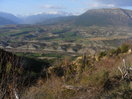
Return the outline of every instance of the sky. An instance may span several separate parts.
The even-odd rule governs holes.
[[[6,12],[11,13],[15,15],[17,15],[24,16],[37,14],[42,13],[46,13],[55,14],[63,12],[71,14],[80,14],[90,9],[105,8],[119,8],[132,9],[132,0],[0,0],[0,12]]]

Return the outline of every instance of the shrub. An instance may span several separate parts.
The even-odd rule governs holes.
[[[79,44],[75,44],[77,45],[73,46],[72,50],[73,48],[73,51],[78,52],[82,47],[83,46]]]
[[[121,49],[119,48],[117,48],[116,53],[117,54],[121,53]]]
[[[113,49],[111,49],[112,50],[109,50],[108,54],[110,55],[108,56],[112,56],[117,54],[117,50]]]
[[[102,70],[100,71],[84,77],[82,77],[81,82],[83,85],[86,85],[94,87],[103,87],[106,81],[108,80],[109,76],[109,72],[105,70]]]
[[[107,55],[106,51],[101,52],[99,54],[99,58],[101,58]]]
[[[129,49],[129,45],[127,44],[122,44],[120,48],[121,52],[122,53],[126,53]]]

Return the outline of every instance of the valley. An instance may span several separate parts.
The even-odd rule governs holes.
[[[132,10],[130,10],[119,8],[103,8],[101,9],[97,9],[89,10],[82,14],[78,15],[73,15],[65,13],[56,13],[50,14],[42,13],[34,15],[23,17],[17,17],[14,15],[6,13],[0,13],[0,99],[19,99],[19,97],[22,99],[132,99],[132,57]]]
[[[111,27],[113,26],[104,27],[97,26],[83,27],[79,26],[77,27],[73,25],[59,24],[57,25],[52,25],[48,26],[44,25],[17,25],[1,26],[0,29],[0,47],[7,50],[7,51],[24,53],[28,52],[35,53],[39,53],[43,54],[44,52],[49,53],[56,53],[56,52],[61,54],[64,53],[69,53],[70,56],[70,54],[73,56],[80,55],[84,53],[84,51],[88,51],[91,54],[96,54],[96,52],[97,52],[109,49],[115,48],[123,43],[131,40],[132,36],[132,31],[131,27]]]

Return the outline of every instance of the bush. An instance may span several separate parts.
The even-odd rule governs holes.
[[[102,52],[99,53],[99,58],[101,58],[107,55],[106,51]]]
[[[101,71],[94,73],[88,76],[82,77],[81,82],[83,85],[86,85],[94,87],[103,87],[105,83],[108,79],[109,77],[109,72],[105,70],[101,70]]]
[[[113,49],[109,50],[108,54],[109,52],[109,56],[112,56],[117,54],[117,50]]]
[[[121,53],[121,48],[116,48],[118,49],[113,49],[109,50],[108,55],[110,56],[117,55]]]
[[[121,52],[122,53],[126,53],[129,49],[129,45],[127,44],[123,44],[123,46],[122,44],[120,48]]]
[[[73,46],[72,50],[73,48],[73,51],[78,52],[82,47],[83,46],[79,44],[75,44],[77,45]]]

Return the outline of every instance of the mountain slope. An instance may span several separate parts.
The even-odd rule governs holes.
[[[78,25],[87,26],[95,25],[102,26],[110,25],[115,26],[131,26],[132,24],[132,11],[130,10],[128,10],[117,8],[113,9],[99,9],[89,10],[83,14],[79,16],[78,17],[75,21],[74,24]]]
[[[4,25],[11,24],[17,24],[11,20],[1,17],[0,18],[0,25]]]
[[[21,23],[22,20],[14,15],[9,13],[0,12],[0,17],[2,17],[15,22],[16,23]]]
[[[0,12],[0,25],[13,24],[21,24],[19,23],[28,24],[57,24],[59,23],[75,25],[84,26],[90,26],[94,25],[101,26],[110,26],[108,25],[115,26],[132,26],[132,10],[121,9],[119,8],[113,8],[109,9],[103,8],[105,9],[97,9],[89,10],[83,14],[78,16],[73,16],[72,14],[68,14],[63,12],[59,13],[53,13],[47,14],[49,13],[43,13],[35,15],[29,16],[22,18],[18,18],[15,16],[11,14]]]
[[[21,20],[15,16],[11,14],[8,13],[0,12],[0,25],[14,24],[18,24],[21,23]]]
[[[45,21],[47,21],[46,24],[48,21],[47,20],[54,20],[54,18],[62,17],[67,16],[69,16],[69,14],[64,12],[57,12],[55,13],[43,13],[29,16],[23,18],[23,23],[26,24],[32,24],[41,23],[45,23]]]
[[[77,16],[59,16],[61,17],[57,17],[45,20],[39,24],[49,25],[53,24],[51,25],[55,24],[53,25],[60,24],[62,23],[63,24],[69,23],[67,24],[73,24],[73,23]]]

